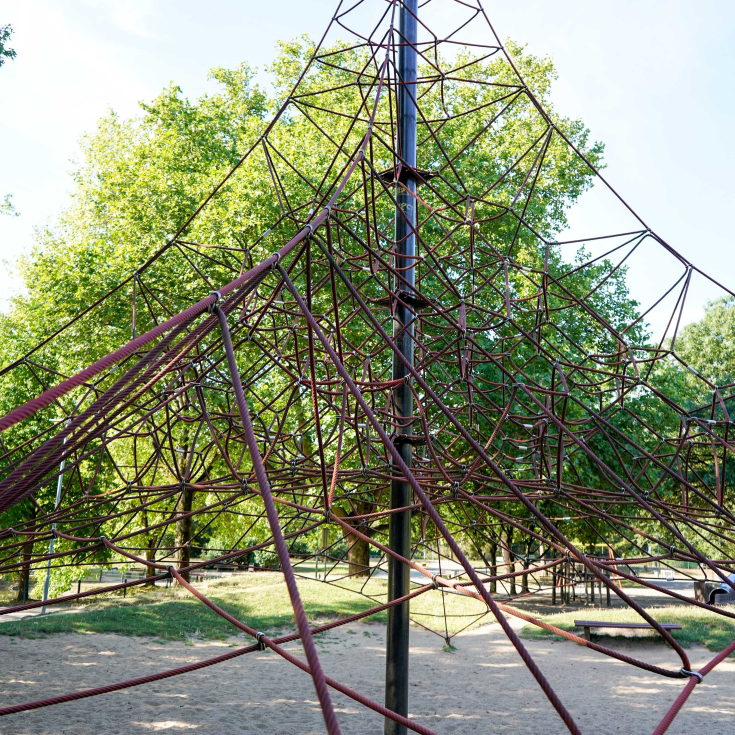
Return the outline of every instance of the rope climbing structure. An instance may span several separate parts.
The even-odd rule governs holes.
[[[388,609],[395,626],[420,596],[447,593],[474,597],[497,622],[571,734],[581,730],[507,619],[513,615],[600,654],[664,677],[682,680],[682,692],[655,732],[663,734],[696,685],[735,649],[735,641],[697,672],[680,644],[621,584],[625,579],[730,619],[735,613],[635,574],[652,562],[686,577],[732,586],[734,526],[728,476],[733,385],[716,385],[676,353],[690,283],[698,278],[726,296],[734,295],[678,253],[648,226],[598,172],[600,153],[576,124],[557,117],[497,36],[478,0],[362,0],[341,3],[272,119],[205,200],[141,267],[23,356],[0,370],[0,391],[17,406],[0,420],[0,510],[8,520],[0,534],[0,574],[129,562],[147,567],[149,576],[5,608],[0,616],[171,579],[253,641],[219,657],[147,676],[0,708],[3,716],[162,680],[268,648],[312,677],[327,732],[340,733],[330,688],[386,717],[386,732],[434,732],[410,719],[399,688],[408,666],[388,676],[385,706],[325,676],[312,636]],[[670,648],[671,664],[663,668],[544,623],[513,602],[538,595],[567,596],[581,578],[594,582],[648,623]],[[192,585],[193,572],[214,564],[246,560],[256,551],[270,554],[289,591],[296,632],[271,638],[220,608]],[[363,612],[311,628],[298,591],[299,564],[306,558],[329,567],[325,585],[390,573],[390,595]],[[643,252],[675,263],[680,276],[641,308],[621,290],[628,264]],[[607,198],[621,229],[596,231],[584,238],[560,239],[568,206],[592,186]],[[72,345],[113,331],[114,349],[83,363]],[[237,531],[224,549],[210,544],[221,524]],[[454,564],[438,574],[424,563],[427,552]],[[300,540],[330,538],[316,556]],[[675,379],[686,380],[688,404],[671,387]],[[303,645],[304,661],[283,648],[296,639]],[[48,488],[57,491],[52,507],[37,499]],[[245,196],[251,181],[263,182],[267,191]],[[389,646],[407,646],[396,626]],[[510,561],[502,571],[495,559],[499,550]],[[333,549],[345,539],[345,559]],[[647,325],[666,325],[655,337]],[[268,204],[253,214],[253,200]],[[394,648],[388,661],[404,661]]]

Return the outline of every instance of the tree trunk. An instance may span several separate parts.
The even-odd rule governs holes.
[[[513,538],[513,527],[510,526],[505,527],[504,542],[502,549],[502,555],[504,562],[506,573],[511,573],[515,571],[515,566],[512,560],[512,554],[511,554]],[[516,595],[515,577],[509,579],[510,587],[510,595]]]
[[[33,545],[33,541],[31,540],[22,545],[22,558],[23,564],[20,568],[19,577],[19,586],[16,601],[24,603],[27,601],[30,582],[31,565],[29,564],[32,555]]]
[[[156,542],[154,536],[149,536],[148,545],[146,551],[146,560],[150,562],[155,561],[155,552]],[[150,578],[156,575],[157,571],[152,567],[146,566],[146,579]],[[153,580],[149,579],[146,583],[145,586],[149,587],[155,584]]]
[[[32,557],[34,543],[31,536],[31,539],[22,545],[22,558],[23,564],[20,568],[19,573],[19,586],[16,601],[23,603],[27,602],[30,583],[31,566],[30,561]],[[32,504],[30,518],[35,519],[37,512],[36,504]]]
[[[189,566],[191,553],[190,547],[192,523],[192,515],[176,520],[175,541],[175,545],[177,548],[177,561],[179,569]],[[188,484],[181,492],[175,509],[180,513],[189,513],[192,509],[195,489]],[[189,571],[180,571],[182,577],[188,582],[189,580]]]
[[[526,548],[524,557],[523,562],[523,569],[528,571],[530,564],[530,553],[533,541],[530,536],[526,542]],[[529,592],[528,574],[522,574],[522,587],[524,594]]]
[[[189,463],[194,446],[189,447],[190,439],[190,428],[185,426],[180,439],[181,448],[185,450],[181,453],[179,463],[177,467],[182,485],[175,509],[179,513],[189,513],[192,509],[196,490],[187,482],[190,470]],[[175,534],[175,546],[177,550],[177,560],[179,572],[185,581],[190,582],[189,572],[180,571],[185,567],[189,566],[191,555],[191,546],[193,517],[189,515],[184,518],[180,518],[176,521]],[[180,396],[181,402],[178,409],[184,411],[188,405],[188,392]]]
[[[350,577],[365,577],[370,575],[370,543],[349,532],[344,530],[343,537],[348,547],[348,564]],[[332,511],[349,524],[351,514],[360,515],[365,513],[369,508],[365,505],[356,502],[351,506],[351,513],[339,506],[333,506]],[[376,531],[361,525],[359,530],[366,535],[370,535]],[[355,521],[354,526],[360,522]]]
[[[145,554],[145,557],[148,562],[155,562],[156,541],[154,535],[148,534],[147,537],[147,546]],[[152,577],[156,574],[156,570],[153,567],[145,566],[145,577],[148,578]],[[149,524],[147,509],[143,508],[142,517],[143,526],[147,528]],[[150,580],[146,582],[145,586],[148,587],[154,586],[155,582]]]
[[[370,570],[370,544],[366,541],[352,534],[345,534],[345,539],[348,546],[348,557],[349,573],[350,577],[362,577],[369,576]]]
[[[490,572],[491,576],[493,577],[497,576],[498,571],[497,562],[497,544],[494,540],[490,545],[490,561],[491,559]],[[497,581],[493,579],[490,583],[490,590],[491,594],[496,594],[497,590]]]

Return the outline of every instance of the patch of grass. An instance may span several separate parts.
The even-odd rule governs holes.
[[[29,618],[0,624],[0,634],[30,638],[35,638],[57,633],[116,633],[122,635],[154,636],[160,640],[168,640],[192,637],[197,630],[207,630],[212,638],[223,638],[232,633],[225,631],[225,620],[208,620],[210,613],[201,605],[197,606],[188,601],[173,600],[164,602],[142,605],[111,605],[85,612]]]
[[[735,639],[735,620],[717,614],[700,608],[679,606],[648,607],[649,614],[656,620],[663,623],[678,623],[682,625],[682,630],[670,632],[685,648],[694,643],[703,644],[709,650],[714,652],[721,651]],[[540,619],[562,629],[582,635],[582,630],[574,625],[574,619],[590,619],[602,622],[644,622],[633,610],[624,608],[602,609],[567,612],[543,616],[539,616]],[[534,639],[549,639],[557,636],[533,625],[526,625],[521,632],[523,637]],[[599,629],[596,634],[593,628],[592,636],[622,637],[622,633],[618,633],[613,629]],[[661,636],[656,636],[655,640],[662,642]],[[735,611],[731,605],[730,610]]]
[[[446,611],[446,628],[449,633],[455,633],[465,629],[470,629],[495,621],[494,617],[483,602],[467,596],[449,592],[443,593],[439,590],[432,590],[411,601],[411,616],[419,623],[424,626],[445,632],[445,623],[444,616]]]
[[[82,612],[28,618],[18,621],[0,622],[0,635],[28,637],[38,637],[60,633],[111,633],[133,636],[145,636],[158,640],[223,640],[240,632],[181,588],[142,590],[124,600],[117,598],[103,598]],[[213,581],[197,586],[206,595],[233,616],[257,630],[290,632],[295,629],[291,604],[281,573],[258,573]],[[386,579],[370,580],[366,586],[363,580],[346,580],[336,585],[309,579],[298,579],[299,590],[307,616],[313,625],[365,611],[385,601],[387,592]],[[486,610],[484,604],[470,598],[447,593],[443,604],[441,592],[432,590],[411,601],[411,614],[423,625],[444,631],[444,606],[447,613],[447,626],[450,633],[487,622],[487,618],[478,619]],[[371,616],[366,620],[385,622],[386,611]]]
[[[224,639],[241,632],[183,590],[176,589],[150,591],[128,598],[125,603],[114,599],[101,600],[94,608],[77,613],[28,618],[0,624],[0,635],[36,637],[59,633],[112,633],[137,636],[152,636],[160,640]],[[285,583],[281,574],[263,573],[240,579],[240,586],[232,585],[232,578],[200,586],[203,592],[218,605],[236,618],[258,630],[293,629],[293,614]],[[321,622],[367,610],[376,604],[369,599],[356,594],[353,590],[324,585],[312,580],[301,580],[299,586],[307,617],[313,622]],[[384,584],[375,582],[377,594],[384,592]]]

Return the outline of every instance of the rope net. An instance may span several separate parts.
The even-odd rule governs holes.
[[[192,216],[136,272],[0,373],[0,392],[17,407],[1,419],[0,573],[75,569],[112,562],[145,564],[149,577],[1,609],[0,616],[172,578],[236,628],[253,636],[253,644],[217,658],[151,676],[0,709],[4,715],[147,683],[269,647],[312,675],[329,733],[340,732],[328,690],[332,687],[416,732],[432,732],[324,676],[311,635],[404,602],[377,603],[367,611],[311,630],[295,582],[303,569],[324,567],[324,583],[367,582],[383,572],[391,555],[413,570],[411,598],[448,592],[475,597],[498,620],[571,733],[579,729],[506,619],[514,615],[593,650],[663,676],[684,678],[682,696],[656,731],[662,734],[697,682],[735,648],[735,642],[699,672],[692,672],[685,650],[621,586],[625,578],[731,619],[734,613],[637,576],[634,569],[655,562],[687,577],[731,585],[734,516],[727,504],[732,386],[715,385],[675,352],[691,282],[709,278],[650,229],[599,174],[600,151],[578,125],[557,116],[500,42],[479,3],[431,0],[419,9],[419,81],[409,89],[417,108],[417,167],[409,167],[398,148],[399,1],[341,4],[270,123]],[[551,593],[565,602],[580,579],[594,582],[631,608],[671,646],[671,665],[664,669],[555,628],[513,604]],[[250,564],[255,551],[270,557],[287,582],[298,633],[271,639],[225,612],[190,585],[197,571],[216,563]],[[676,265],[680,274],[640,307],[624,289],[626,268],[643,254]],[[391,481],[397,477],[411,486],[412,559],[388,549]],[[603,229],[563,240],[567,207],[594,184],[608,207]],[[414,283],[396,258],[396,201],[406,191],[416,214]],[[414,359],[396,380],[393,369],[410,326]],[[414,414],[406,421],[395,408],[396,390],[410,388]],[[281,646],[299,638],[307,661],[297,660]],[[670,386],[685,374],[688,405]],[[81,337],[91,344],[78,360],[73,348]],[[439,560],[438,572],[424,563],[427,551]],[[430,630],[436,623],[417,615],[414,621]],[[58,488],[56,503],[37,499]],[[440,623],[436,632],[449,641],[452,634]],[[399,310],[411,318],[394,329]]]

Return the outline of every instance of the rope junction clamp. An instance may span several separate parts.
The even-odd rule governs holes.
[[[220,291],[211,291],[209,295],[215,295],[216,298],[214,302],[207,307],[207,313],[212,314],[215,310],[220,299],[221,299],[221,295]]]
[[[267,648],[266,644],[263,642],[262,638],[264,637],[264,633],[262,632],[257,632],[255,637],[256,637],[258,649],[260,651],[265,651]]]
[[[700,672],[687,670],[683,666],[680,670],[680,674],[687,676],[694,676],[698,677],[698,683],[701,683],[703,679],[703,675]]]

